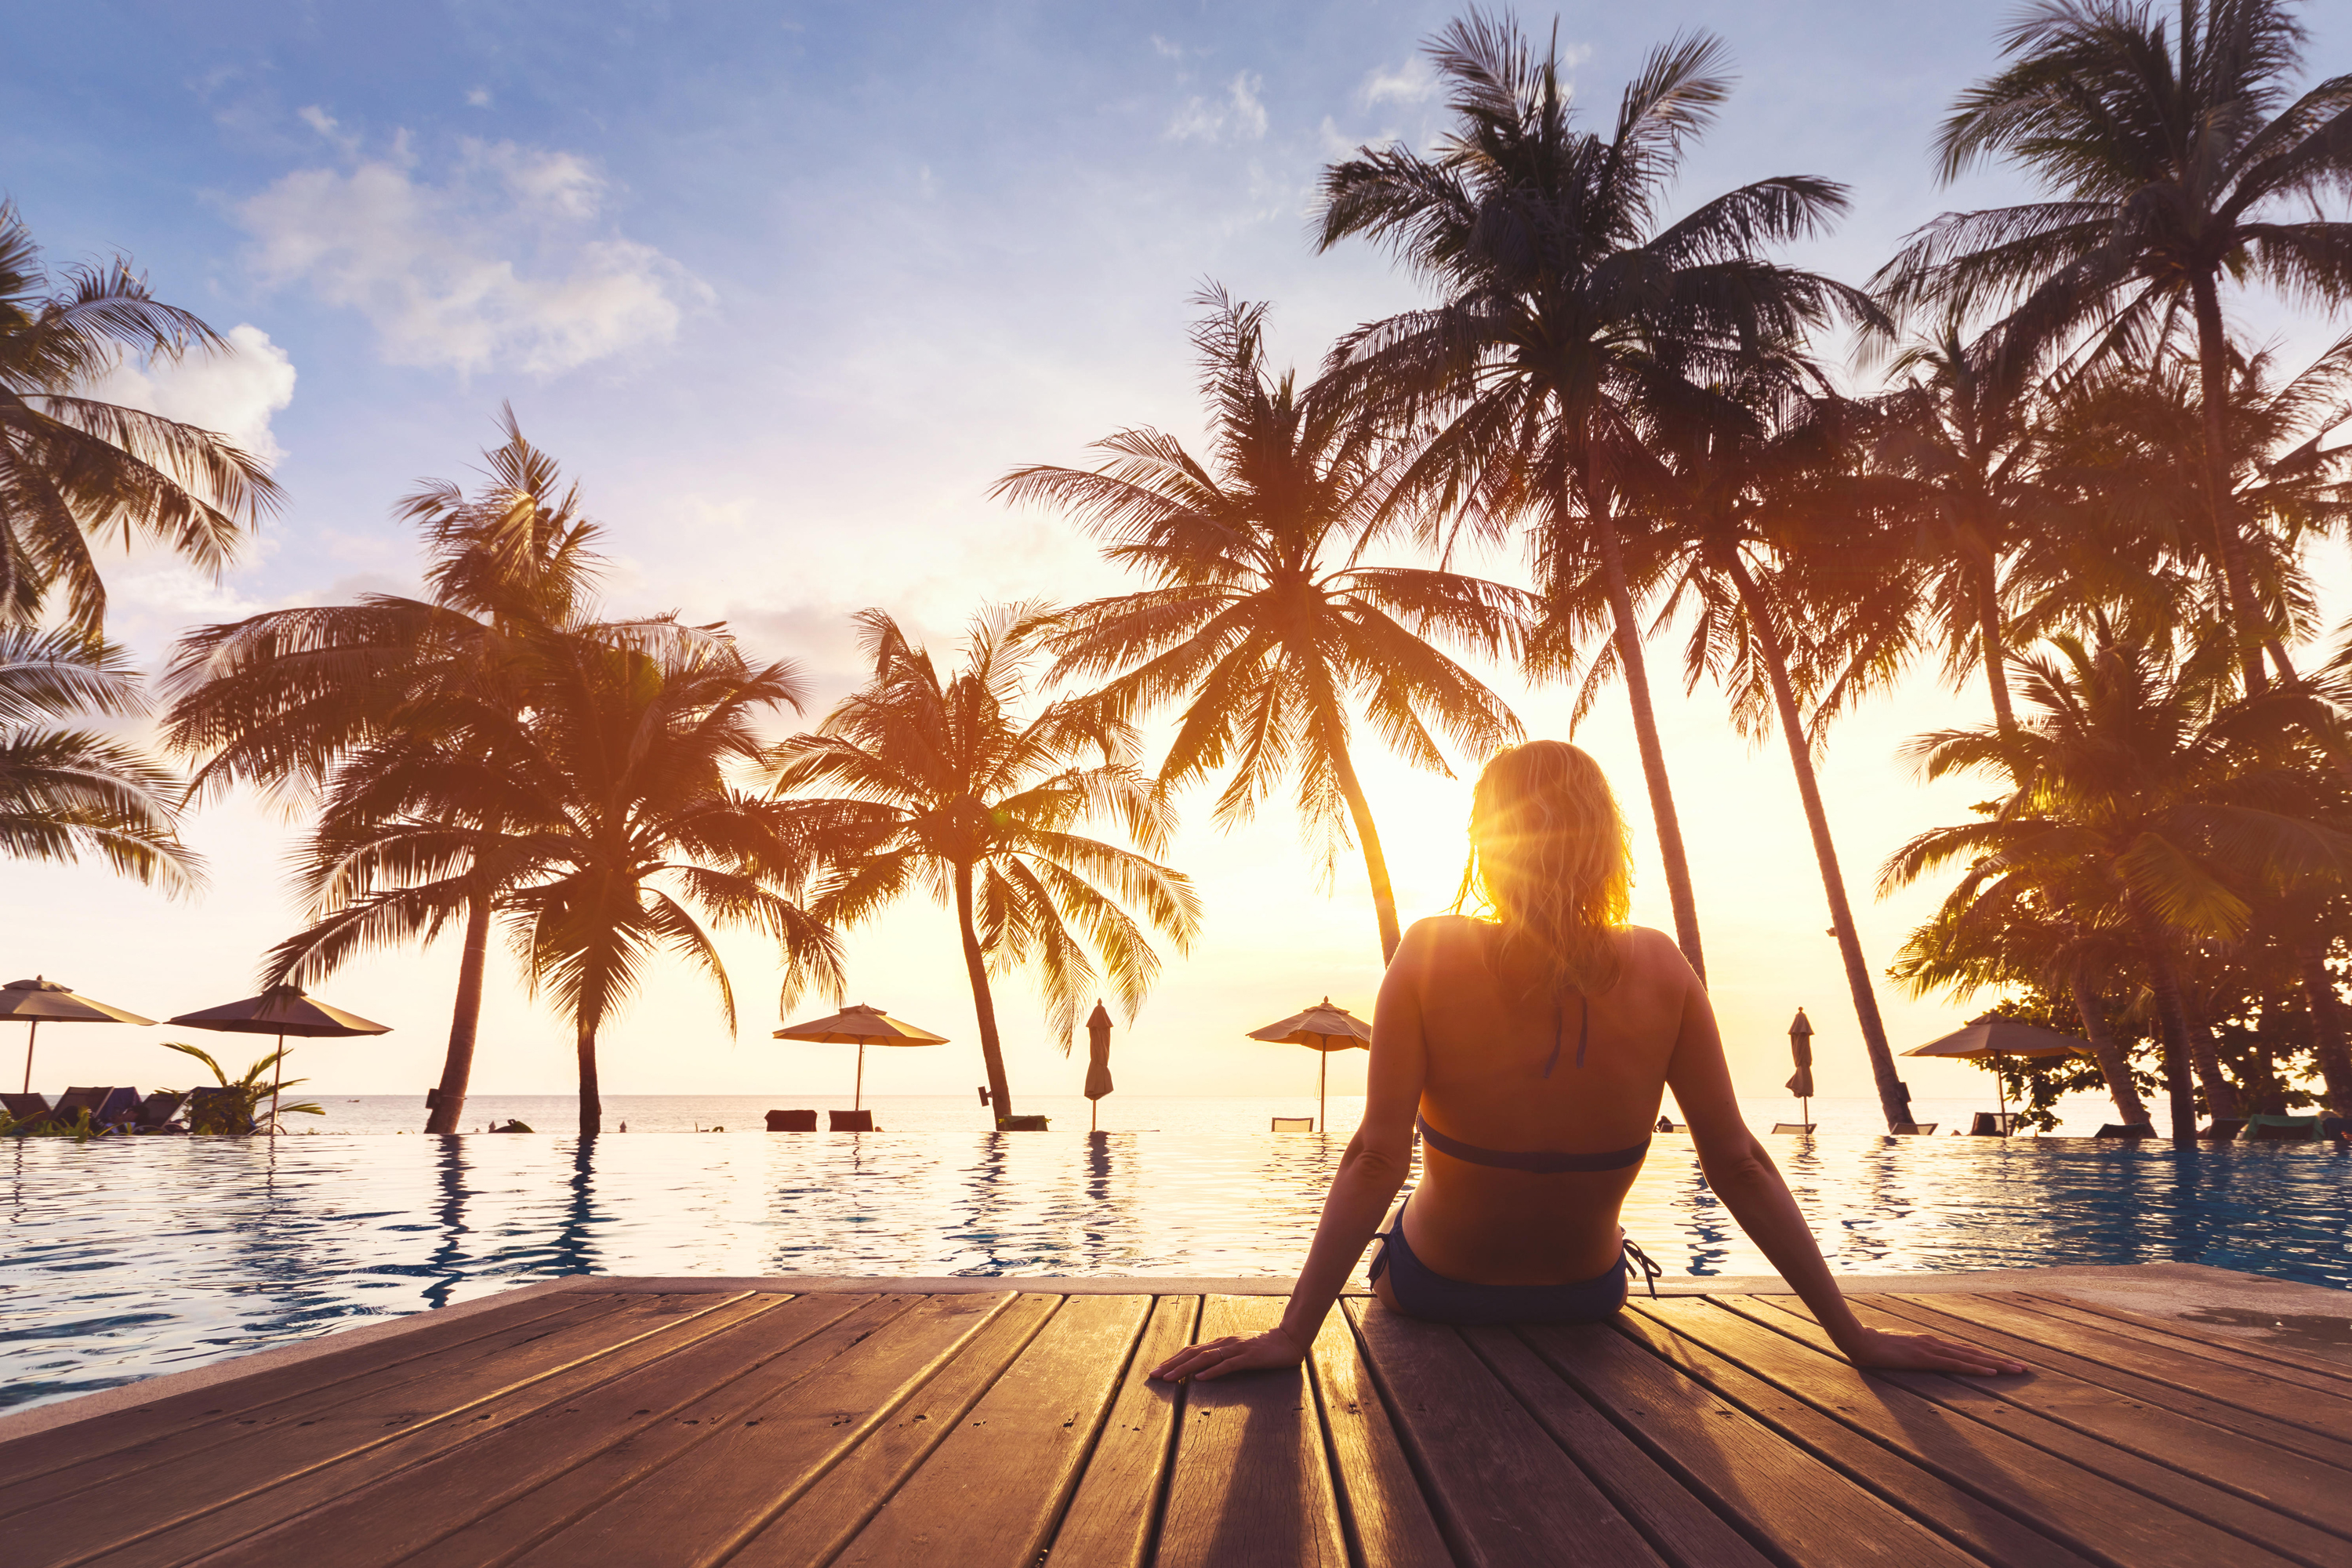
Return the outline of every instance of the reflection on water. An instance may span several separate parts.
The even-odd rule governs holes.
[[[534,1279],[579,1274],[1074,1275],[1257,1276],[1287,1274],[1302,1258],[1343,1139],[1222,1131],[1004,1134],[927,1131],[862,1135],[549,1136],[8,1142],[0,1160],[0,1405],[58,1398],[393,1314],[474,1299]],[[1879,1272],[2182,1259],[2352,1287],[2352,1247],[2341,1219],[2348,1160],[2333,1147],[2284,1145],[2174,1150],[2168,1145],[1835,1137],[1771,1143],[1834,1269]],[[1672,1276],[1759,1273],[1767,1267],[1702,1178],[1684,1139],[1659,1139],[1628,1201],[1625,1226]]]

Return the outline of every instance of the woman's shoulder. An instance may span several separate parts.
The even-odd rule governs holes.
[[[1622,929],[1621,959],[1632,971],[1652,980],[1686,980],[1696,975],[1675,940],[1666,932],[1652,928],[1629,925]]]

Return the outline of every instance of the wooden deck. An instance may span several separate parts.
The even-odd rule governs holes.
[[[1828,1565],[2178,1568],[2274,1563],[2352,1565],[2352,1363],[2035,1293],[1861,1296],[1865,1317],[1993,1345],[2038,1370],[1985,1381],[1853,1373],[1788,1297],[1639,1299],[1615,1327],[1459,1331],[1407,1321],[1358,1297],[1333,1317],[1304,1373],[1256,1374],[1181,1390],[1146,1382],[1144,1370],[1183,1342],[1271,1324],[1282,1301],[1270,1296],[652,1292],[613,1284],[526,1297],[0,1443],[0,1559],[15,1568],[70,1564],[354,1568],[366,1564],[691,1565],[946,1564],[971,1568],[1160,1563],[1170,1568],[1360,1564]]]

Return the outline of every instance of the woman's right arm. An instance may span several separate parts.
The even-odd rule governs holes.
[[[1792,1194],[1738,1110],[1715,1016],[1703,986],[1676,952],[1674,962],[1688,978],[1679,1034],[1667,1080],[1688,1122],[1706,1183],[1843,1352],[1858,1366],[1992,1374],[2024,1372],[2022,1364],[1961,1343],[1926,1334],[1893,1334],[1867,1328],[1855,1316],[1832,1276]]]

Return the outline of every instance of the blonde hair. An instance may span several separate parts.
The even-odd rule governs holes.
[[[1628,921],[1631,879],[1630,841],[1626,826],[1606,778],[1590,754],[1564,742],[1535,741],[1500,752],[1489,762],[1475,786],[1468,834],[1472,848],[1454,910],[1475,900],[1478,916],[1498,925],[1500,949],[1531,955],[1539,976],[1589,996],[1608,991],[1619,976],[1619,950],[1614,935]]]

